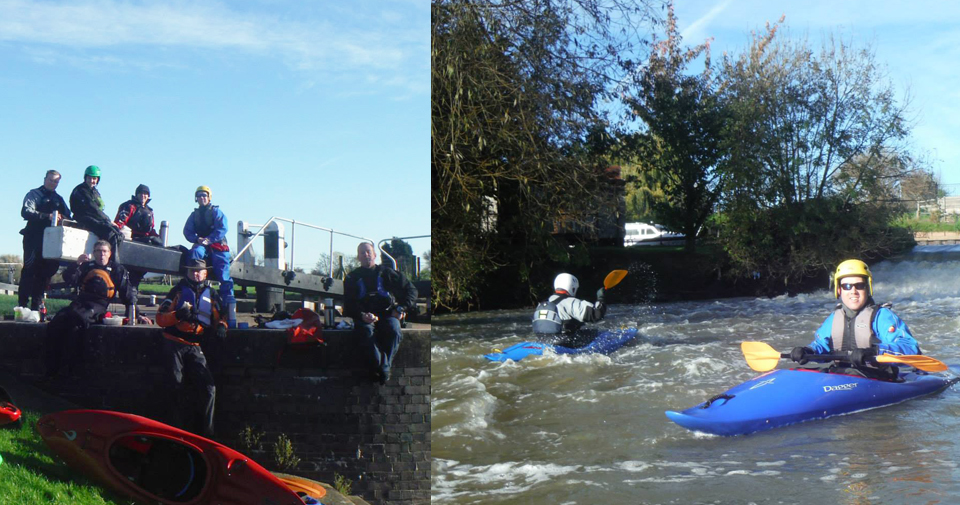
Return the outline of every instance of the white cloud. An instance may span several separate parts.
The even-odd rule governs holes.
[[[708,38],[701,34],[708,25],[721,13],[725,10],[732,0],[723,0],[712,8],[704,15],[699,18],[682,31],[681,36],[684,40],[693,42],[695,44],[700,42],[698,40]],[[691,40],[692,37],[697,40]]]
[[[427,19],[419,10],[426,6],[416,5],[406,11],[372,12],[354,14],[334,9],[314,9],[305,13],[282,12],[281,6],[269,5],[270,10],[258,12],[233,10],[226,4],[207,2],[127,2],[111,0],[73,0],[65,2],[37,2],[25,0],[0,0],[0,42],[13,43],[35,53],[46,52],[45,59],[56,61],[57,52],[64,59],[87,59],[104,64],[116,57],[118,65],[123,57],[114,54],[139,49],[196,49],[210,51],[236,51],[277,58],[292,68],[325,73],[380,72],[386,81],[409,69],[412,59],[426,53],[429,37],[426,22],[414,24],[410,20]],[[147,67],[159,63],[139,62],[136,66]],[[149,58],[143,54],[137,54],[135,58]]]

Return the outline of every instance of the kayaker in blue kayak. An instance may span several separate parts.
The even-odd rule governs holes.
[[[532,322],[533,330],[541,342],[573,348],[581,347],[592,341],[596,334],[596,330],[582,329],[585,323],[600,321],[606,314],[605,295],[605,288],[601,287],[597,292],[597,301],[592,303],[576,298],[579,282],[575,276],[564,272],[555,278],[554,285],[555,293],[538,305],[534,313]]]
[[[872,276],[868,266],[860,260],[850,259],[839,264],[834,275],[834,294],[841,302],[815,333],[814,341],[807,347],[795,347],[790,354],[790,358],[802,365],[808,361],[812,355],[849,352],[850,362],[854,367],[865,375],[880,378],[897,376],[895,367],[878,367],[873,359],[877,354],[917,355],[921,354],[919,347],[906,324],[892,311],[888,303],[878,305],[873,299]]]

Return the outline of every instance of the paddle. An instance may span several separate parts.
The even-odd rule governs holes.
[[[613,270],[605,277],[604,282],[604,289],[610,289],[618,284],[627,276],[628,272],[627,270]]]
[[[762,372],[772,370],[781,358],[789,358],[790,353],[780,353],[767,344],[760,342],[746,342],[741,342],[741,349],[748,364],[753,370]],[[920,355],[897,355],[883,354],[873,358],[880,363],[896,363],[905,364],[926,372],[942,372],[948,369],[947,365],[936,359]],[[845,354],[816,354],[807,358],[816,361],[827,361],[836,360],[849,361],[849,356]]]

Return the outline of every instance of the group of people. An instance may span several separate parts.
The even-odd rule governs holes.
[[[105,203],[98,189],[101,178],[101,169],[94,165],[85,168],[83,182],[77,185],[70,194],[70,207],[56,191],[62,175],[56,170],[48,170],[41,187],[29,191],[24,199],[21,214],[27,225],[20,232],[23,236],[23,263],[18,294],[18,304],[40,313],[41,321],[46,318],[44,299],[52,278],[59,268],[58,260],[42,258],[43,235],[45,227],[59,225],[66,219],[75,221],[77,227],[89,231],[110,245],[110,263],[120,265],[120,245],[124,239],[124,229],[128,230],[132,241],[154,246],[163,246],[156,229],[153,210],[149,205],[152,196],[148,186],[139,184],[130,199],[119,206],[116,217],[112,219],[104,213]],[[212,190],[206,186],[199,186],[194,194],[198,206],[184,224],[183,235],[193,245],[184,259],[204,259],[211,262],[217,279],[221,282],[220,295],[226,303],[234,303],[233,283],[229,273],[230,256],[226,238],[227,229],[226,218],[217,206],[212,204]],[[134,289],[138,287],[146,271],[131,268],[127,275]]]
[[[801,365],[817,360],[817,355],[840,354],[848,358],[827,365],[831,370],[858,374],[874,378],[894,380],[899,376],[896,366],[878,364],[874,357],[882,354],[917,355],[921,353],[918,344],[907,326],[893,311],[889,303],[877,304],[873,298],[873,276],[867,264],[857,258],[840,262],[833,275],[833,289],[835,298],[840,300],[835,309],[815,332],[814,339],[809,345],[793,347],[789,358]],[[597,292],[597,301],[592,303],[576,298],[579,283],[575,276],[563,272],[554,280],[554,294],[536,307],[532,321],[532,330],[542,342],[578,348],[593,339],[595,332],[583,327],[584,323],[600,321],[606,313],[604,287]]]
[[[113,221],[103,213],[104,203],[97,188],[102,172],[94,165],[84,171],[84,181],[72,191],[69,208],[56,191],[62,175],[53,169],[47,172],[42,186],[27,193],[21,214],[27,223],[23,230],[24,258],[18,302],[45,315],[44,296],[60,262],[42,258],[43,231],[46,227],[60,224],[69,218],[98,237],[91,256],[83,254],[63,272],[64,281],[78,288],[78,297],[54,316],[46,330],[44,363],[46,377],[51,380],[77,366],[83,354],[84,330],[103,319],[110,303],[117,300],[128,306],[136,304],[138,287],[145,271],[128,271],[119,261],[118,254],[125,227],[130,229],[131,240],[154,246],[163,246],[155,229],[149,188],[141,183],[130,200],[121,204]],[[231,257],[227,239],[226,215],[212,202],[213,192],[208,186],[199,186],[194,196],[198,206],[184,224],[183,235],[193,246],[182,254],[183,278],[170,291],[159,307],[155,321],[163,330],[163,357],[172,386],[171,422],[209,437],[214,435],[215,384],[204,350],[216,349],[224,341],[235,304],[230,268]],[[417,289],[396,269],[376,264],[376,252],[372,243],[362,242],[357,250],[360,267],[350,272],[344,282],[344,315],[354,320],[354,334],[360,342],[377,380],[382,384],[391,378],[391,366],[402,339],[401,326],[407,313],[416,311]],[[200,396],[195,411],[183,408],[184,397],[179,392],[186,379]],[[208,275],[211,270],[220,284],[219,291],[212,288]]]

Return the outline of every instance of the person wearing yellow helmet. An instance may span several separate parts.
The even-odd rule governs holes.
[[[833,276],[833,289],[835,297],[840,300],[835,309],[815,333],[814,341],[807,347],[795,347],[791,352],[791,359],[801,364],[806,363],[813,355],[822,354],[849,353],[849,360],[863,375],[886,377],[896,377],[896,368],[884,370],[878,368],[873,358],[879,354],[920,355],[919,346],[906,324],[891,309],[891,305],[887,303],[878,305],[873,299],[873,276],[867,264],[857,258],[840,262]]]
[[[234,284],[230,275],[231,257],[226,237],[228,229],[226,216],[218,206],[212,205],[212,190],[207,186],[201,185],[195,191],[195,200],[199,205],[188,218],[183,229],[184,236],[193,246],[186,255],[185,261],[205,260],[212,265],[211,273],[214,279],[220,281],[219,294],[222,301],[228,308],[235,308],[236,301],[233,290]],[[227,316],[231,327],[235,326],[235,315],[231,318]],[[233,310],[227,312],[232,314]]]

